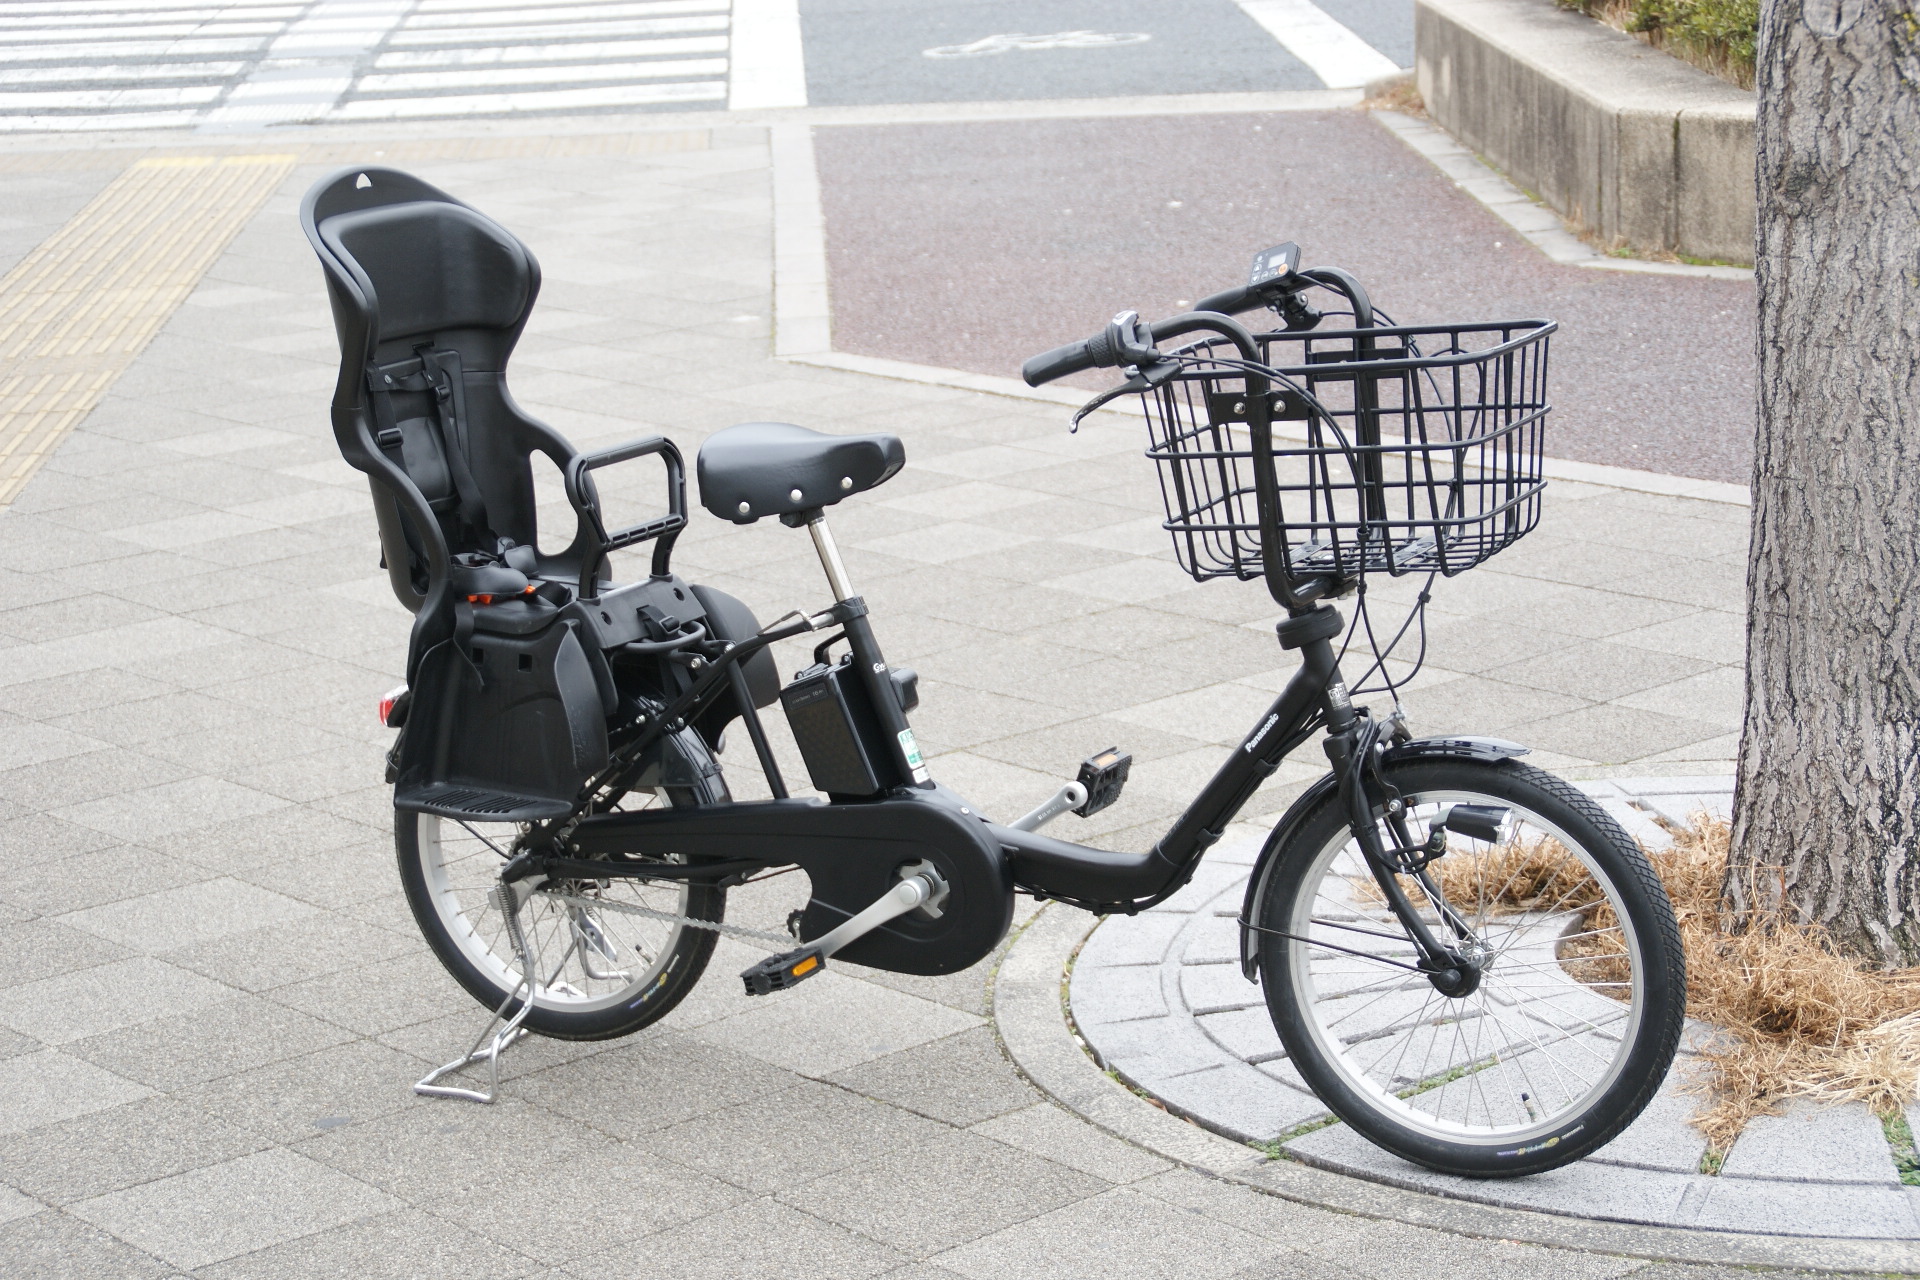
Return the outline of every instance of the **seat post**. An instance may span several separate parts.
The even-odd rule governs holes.
[[[817,510],[805,520],[828,581],[837,601],[844,602],[854,599],[856,595],[823,511]]]

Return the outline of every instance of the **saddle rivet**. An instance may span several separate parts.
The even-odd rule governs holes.
[[[850,491],[854,485],[851,477],[843,477],[840,484],[843,491]]]
[[[738,513],[744,516],[750,514],[750,504],[746,501],[739,502]]]
[[[790,501],[799,502],[804,498],[801,489],[795,488],[789,493]]]

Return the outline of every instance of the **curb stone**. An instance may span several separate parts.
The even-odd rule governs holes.
[[[1061,1105],[1107,1133],[1195,1171],[1294,1202],[1468,1236],[1672,1262],[1791,1268],[1874,1274],[1920,1274],[1920,1242],[1754,1234],[1610,1223],[1545,1212],[1500,1208],[1350,1177],[1288,1160],[1276,1160],[1151,1104],[1099,1070],[1068,1026],[1064,1014],[1064,985],[1068,964],[1096,924],[1078,913],[1053,905],[1042,909],[1017,937],[991,980],[992,1017],[1003,1051],[1027,1079]]]

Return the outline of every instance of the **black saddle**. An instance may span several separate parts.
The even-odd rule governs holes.
[[[833,436],[788,423],[760,422],[735,425],[717,432],[704,443],[698,452],[697,471],[701,503],[715,516],[746,525],[766,516],[787,516],[831,505],[853,494],[876,488],[897,473],[904,464],[904,446],[897,436],[886,434]]]

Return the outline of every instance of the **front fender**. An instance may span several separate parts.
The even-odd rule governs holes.
[[[1258,982],[1255,931],[1250,926],[1258,903],[1263,898],[1277,852],[1316,806],[1337,790],[1335,777],[1330,773],[1318,780],[1296,799],[1270,833],[1249,876],[1240,919],[1240,957],[1243,974],[1249,982]],[[1383,765],[1423,758],[1470,758],[1491,763],[1530,753],[1527,747],[1500,739],[1466,736],[1417,739],[1387,748],[1382,757]]]

